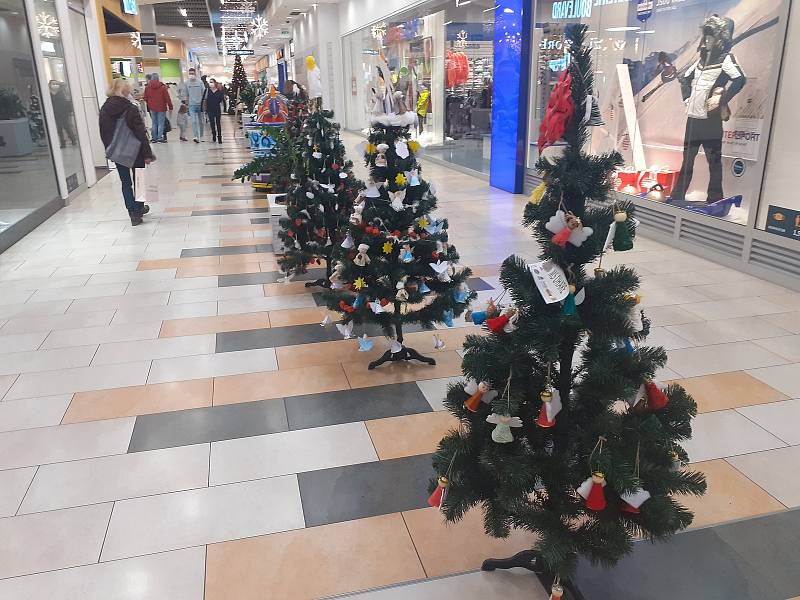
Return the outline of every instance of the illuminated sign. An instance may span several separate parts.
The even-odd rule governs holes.
[[[561,0],[553,3],[551,14],[553,20],[578,19],[585,19],[591,17],[593,8],[616,4],[627,4],[630,0]]]
[[[122,10],[125,14],[134,15],[138,15],[138,8],[136,0],[122,0]]]

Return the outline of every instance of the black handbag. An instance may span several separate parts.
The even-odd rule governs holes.
[[[164,129],[165,133],[169,133],[172,129],[172,127],[169,119],[165,117],[165,122]]]

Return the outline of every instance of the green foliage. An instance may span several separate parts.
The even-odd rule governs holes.
[[[254,108],[254,104],[256,99],[257,93],[257,86],[251,83],[244,86],[239,95],[241,100],[247,107],[247,112],[252,113]]]
[[[402,342],[402,325],[415,323],[431,328],[435,322],[444,322],[447,314],[459,316],[475,294],[467,289],[466,282],[471,274],[470,270],[458,264],[458,254],[455,247],[448,243],[447,219],[437,220],[433,215],[438,203],[432,186],[419,176],[420,168],[415,155],[420,146],[410,139],[408,127],[373,125],[365,150],[365,160],[370,172],[370,179],[366,189],[358,200],[347,233],[353,245],[349,248],[336,247],[334,258],[337,262],[332,279],[332,291],[326,296],[329,308],[342,312],[343,322],[373,322],[381,325],[385,334]],[[359,267],[358,248],[363,244],[367,246],[368,264]],[[447,272],[440,277],[430,264],[439,262],[449,264]],[[374,301],[385,302],[384,312],[375,313],[368,304]],[[354,284],[362,279],[366,286],[359,291]],[[404,259],[405,251],[410,251],[411,255]]]
[[[641,331],[636,324],[638,277],[634,271],[621,265],[594,279],[586,271],[601,256],[615,211],[622,210],[632,217],[633,205],[609,202],[611,173],[622,161],[617,153],[593,157],[583,151],[589,132],[581,121],[587,96],[592,90],[592,70],[588,47],[583,45],[586,26],[568,26],[575,118],[564,135],[567,146],[558,158],[541,158],[537,164],[548,187],[539,204],[528,203],[523,219],[541,248],[539,259],[558,265],[577,292],[586,294],[575,315],[563,315],[560,303],[546,304],[525,261],[512,255],[503,262],[499,279],[519,312],[516,331],[467,336],[462,371],[473,382],[486,382],[501,394],[472,412],[465,407],[465,381],[451,385],[444,404],[460,420],[461,428],[442,439],[433,461],[436,472],[447,476],[449,483],[442,509],[447,520],[458,521],[471,507],[482,507],[487,534],[503,538],[515,527],[536,534],[535,547],[549,571],[565,579],[573,575],[579,556],[609,566],[631,551],[634,538],[662,539],[691,524],[692,514],[677,501],[679,494],[703,495],[706,485],[702,474],[680,467],[688,458],[679,443],[691,436],[690,420],[696,413],[696,402],[678,385],[667,386],[668,404],[658,410],[635,400],[640,389],[667,362],[665,349],[645,346],[650,323],[643,317]],[[551,242],[553,233],[544,226],[559,209],[571,212],[594,231],[579,248],[568,242],[563,248]],[[606,509],[591,511],[576,490],[595,471],[604,473]],[[491,437],[494,425],[485,420],[490,413],[520,417],[523,426],[513,429],[514,442],[497,444]],[[559,393],[563,406],[551,428],[536,425],[542,407],[541,392],[547,388]],[[643,489],[651,494],[636,514],[622,511],[621,495]],[[616,223],[635,234],[634,219]],[[623,341],[630,340],[633,352],[626,350]]]
[[[291,178],[296,166],[296,158],[294,141],[290,137],[285,127],[268,127],[269,132],[275,143],[275,147],[270,155],[256,158],[234,171],[232,179],[237,179],[243,182],[251,179],[254,175],[269,173],[274,192],[279,193],[289,189],[291,184]]]
[[[288,274],[305,273],[312,262],[330,264],[330,258],[334,247],[340,244],[347,232],[348,220],[353,208],[353,202],[363,185],[352,173],[352,161],[345,159],[345,149],[340,137],[340,125],[332,120],[334,114],[330,111],[320,111],[312,114],[305,119],[301,134],[297,141],[300,169],[305,176],[302,183],[293,187],[287,205],[287,217],[281,218],[279,235],[287,251],[279,260],[281,270]]]
[[[10,120],[24,117],[26,113],[18,95],[13,89],[0,89],[0,120]]]

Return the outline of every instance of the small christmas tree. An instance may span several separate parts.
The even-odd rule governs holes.
[[[233,102],[234,106],[241,101],[241,94],[248,82],[242,61],[241,56],[237,55],[235,58],[233,72],[230,87],[230,97]]]
[[[352,162],[345,159],[345,149],[340,137],[340,125],[332,120],[334,114],[330,111],[318,111],[307,117],[298,140],[302,148],[299,162],[305,179],[293,188],[287,206],[287,216],[280,220],[282,230],[279,234],[286,249],[285,253],[279,260],[280,267],[289,277],[307,272],[307,266],[313,262],[326,264],[326,277],[307,284],[328,287],[331,273],[331,255],[335,246],[343,242],[356,194],[364,185],[352,175]]]
[[[257,156],[250,162],[236,170],[233,175],[232,179],[237,179],[243,182],[259,175],[268,174],[272,193],[283,193],[291,187],[293,174],[296,168],[295,143],[290,137],[286,127],[273,127],[263,128],[268,132],[273,145],[269,148],[262,150],[263,154]]]
[[[514,527],[536,534],[535,548],[504,561],[485,561],[484,569],[521,566],[549,575],[554,599],[560,598],[574,573],[579,555],[609,566],[631,551],[634,538],[662,539],[691,524],[692,514],[674,498],[680,494],[704,494],[704,477],[683,467],[688,457],[678,443],[691,437],[690,419],[697,413],[693,399],[678,385],[661,386],[653,381],[657,370],[667,362],[665,349],[643,345],[650,326],[637,303],[638,276],[624,265],[589,276],[586,269],[610,246],[628,249],[634,232],[633,205],[609,203],[613,170],[623,163],[618,153],[593,156],[583,152],[592,117],[592,69],[588,47],[584,45],[586,26],[567,27],[571,63],[551,96],[540,140],[542,147],[562,138],[567,142],[558,159],[540,158],[537,164],[545,183],[534,192],[523,217],[541,246],[540,262],[530,265],[514,255],[504,260],[499,277],[514,303],[515,331],[504,330],[489,319],[490,335],[467,337],[462,368],[467,379],[450,387],[445,404],[462,424],[442,440],[433,461],[440,480],[431,482],[429,504],[440,507],[448,521],[458,521],[475,505],[482,505],[486,533],[505,538]]]
[[[451,325],[453,318],[462,313],[473,296],[466,283],[472,271],[459,265],[456,248],[448,243],[447,219],[438,220],[433,215],[437,203],[434,188],[421,178],[416,155],[421,149],[417,142],[411,141],[407,125],[382,125],[376,121],[364,146],[366,163],[370,171],[370,180],[356,202],[349,229],[339,249],[330,279],[332,291],[328,296],[329,308],[342,312],[345,336],[351,335],[353,323],[375,322],[381,325],[385,334],[394,340],[392,346],[381,358],[369,364],[371,369],[387,361],[416,359],[433,365],[435,361],[403,345],[403,326],[416,323],[430,328],[436,322]],[[407,119],[383,115],[383,120],[403,124]]]

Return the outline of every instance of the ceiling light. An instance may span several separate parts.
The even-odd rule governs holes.
[[[643,30],[638,32],[640,34],[651,34],[655,33],[655,30]]]
[[[640,29],[640,26],[622,26],[618,27],[612,27],[604,29],[609,32],[619,32],[636,31]]]
[[[184,8],[179,6],[178,11],[183,18],[187,17],[187,10]]]

